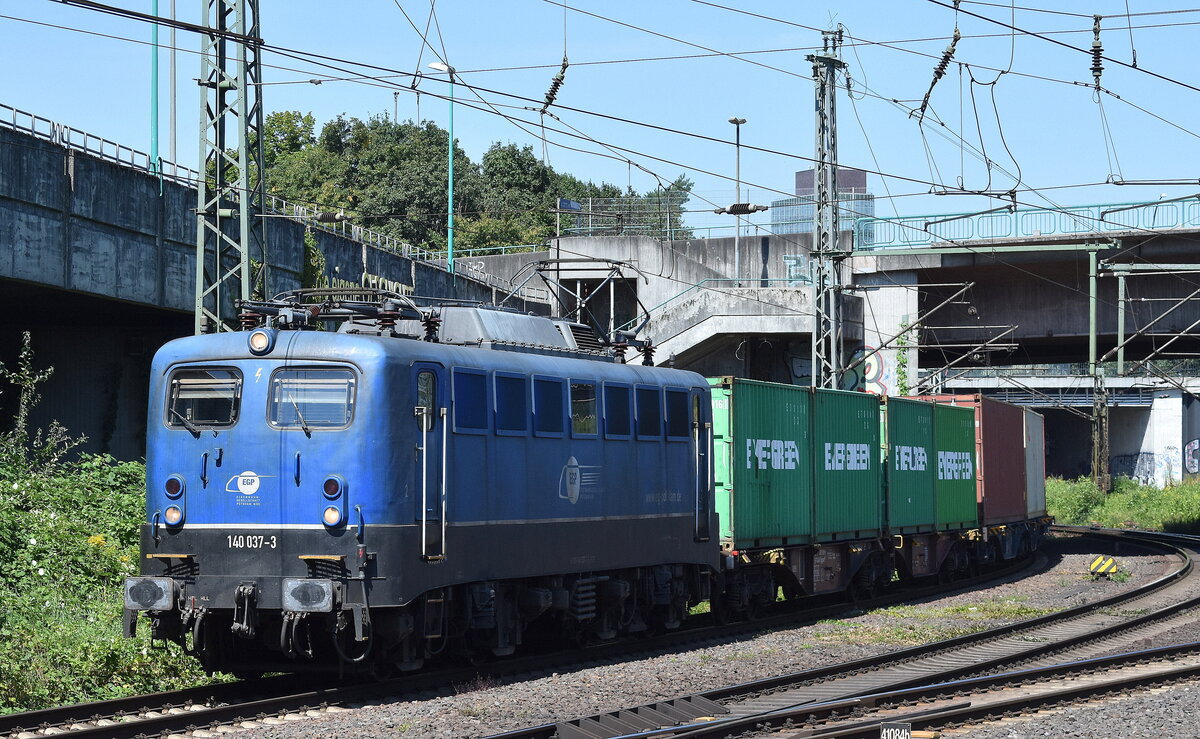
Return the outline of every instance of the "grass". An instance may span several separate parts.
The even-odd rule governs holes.
[[[1133,528],[1180,533],[1200,533],[1200,481],[1189,481],[1162,489],[1153,488],[1122,477],[1115,479],[1112,491],[1106,494],[1099,490],[1091,480],[1081,479],[1071,481],[1055,478],[1047,479],[1047,510],[1059,523],[1071,525],[1085,525],[1094,524],[1111,528]]]
[[[889,620],[884,623],[866,623],[836,619],[820,621],[814,639],[826,643],[871,643],[892,646],[910,646],[941,641],[976,632],[991,627],[995,621],[1016,621],[1053,613],[1059,609],[1034,607],[1028,604],[1024,596],[995,598],[937,608],[908,605],[899,605],[877,610],[872,613]]]
[[[892,646],[911,646],[941,641],[971,633],[977,630],[960,624],[941,624],[922,622],[914,622],[894,624],[872,624],[847,622],[834,620],[821,622],[812,638],[823,643],[852,644],[880,644]]]

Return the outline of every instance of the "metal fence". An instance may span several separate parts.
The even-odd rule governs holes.
[[[1112,232],[1135,230],[1161,230],[1200,227],[1200,198],[1169,202],[1152,201],[1085,205],[1059,209],[1019,208],[1012,212],[941,214],[898,217],[860,218],[855,221],[855,243],[858,248],[881,248],[930,245],[941,242],[1063,235],[1101,235]]]

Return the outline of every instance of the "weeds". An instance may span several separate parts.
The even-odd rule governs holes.
[[[68,458],[84,439],[73,437],[57,422],[45,430],[30,430],[30,417],[41,397],[36,388],[51,375],[52,369],[35,370],[29,334],[24,335],[16,370],[0,366],[0,377],[20,393],[12,428],[0,433],[0,687],[0,714],[165,690],[214,681],[176,647],[151,648],[145,627],[138,641],[121,636],[122,578],[136,571],[138,558],[137,529],[144,516],[145,467],[141,463],[120,462],[106,455]]]
[[[1112,528],[1137,528],[1178,533],[1200,533],[1200,482],[1191,481],[1161,489],[1139,484],[1127,478],[1116,478],[1111,493],[1104,494],[1088,479],[1068,481],[1050,477],[1047,481],[1047,511],[1063,524],[1084,525],[1093,523]]]

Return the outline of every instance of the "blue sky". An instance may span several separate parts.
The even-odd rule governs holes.
[[[743,117],[741,169],[752,202],[768,202],[792,192],[794,171],[809,167],[814,148],[812,65],[804,59],[821,40],[817,30],[843,24],[853,99],[838,91],[840,163],[894,176],[868,176],[879,215],[963,212],[995,207],[998,201],[980,196],[940,197],[928,194],[934,185],[1006,191],[1019,181],[1019,202],[1033,205],[1136,201],[1193,194],[1200,185],[1115,186],[1104,181],[1197,179],[1200,91],[1194,51],[1200,36],[1200,13],[1160,14],[1177,6],[1157,0],[1091,0],[1085,3],[1024,0],[1017,5],[1062,11],[1055,14],[1016,9],[1014,25],[1083,50],[1092,46],[1092,15],[1161,14],[1104,18],[1101,37],[1106,55],[1128,63],[1136,49],[1139,72],[1106,61],[1101,84],[1111,92],[1094,101],[1089,55],[970,16],[967,12],[1008,23],[1014,19],[1010,1],[964,2],[960,13],[929,0],[825,2],[568,1],[566,10],[557,0],[437,0],[430,43],[484,99],[525,123],[520,125],[467,105],[484,106],[470,89],[456,88],[455,134],[476,161],[493,141],[525,143],[543,154],[538,114],[521,108],[543,97],[566,49],[570,65],[554,109],[563,123],[546,116],[548,161],[559,171],[645,190],[685,172],[697,183],[691,208],[702,209],[734,201],[733,116]],[[0,58],[4,66],[0,102],[147,151],[150,147],[150,49],[142,43],[150,39],[149,25],[45,0],[7,0],[0,11]],[[430,75],[413,95],[407,77],[396,78],[402,88],[327,80],[318,86],[306,81],[341,73],[267,52],[263,98],[266,109],[311,112],[320,124],[341,113],[362,118],[398,111],[402,120],[419,116],[446,125],[445,79],[425,66],[436,58],[403,14],[424,30],[430,16],[430,0],[260,0],[262,36],[271,45]],[[180,163],[197,166],[199,38],[179,31],[177,140]],[[924,126],[908,113],[923,99],[956,23],[962,35],[953,62],[932,93]],[[167,52],[161,54],[161,154],[169,154]],[[198,21],[202,0],[176,0],[180,19]],[[689,217],[695,226],[728,226],[727,218],[700,212]],[[151,0],[111,0],[120,6],[149,13]],[[71,27],[122,38],[105,38],[16,20]],[[571,138],[548,129],[577,130],[582,138]],[[168,14],[171,0],[159,0],[161,14]],[[607,155],[569,151],[557,143]],[[984,167],[981,151],[995,164]]]

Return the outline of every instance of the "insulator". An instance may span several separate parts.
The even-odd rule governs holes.
[[[1100,85],[1100,80],[1103,70],[1102,58],[1103,56],[1103,48],[1100,38],[1100,23],[1103,16],[1095,15],[1093,28],[1094,38],[1091,49],[1092,59],[1091,71],[1093,76],[1096,89],[1098,90]]]
[[[564,53],[563,60],[559,71],[553,78],[549,89],[544,98],[544,104],[539,112],[544,114],[555,101],[557,94],[565,79],[565,73],[569,65],[567,57]]]
[[[258,326],[263,316],[257,313],[249,311],[246,311],[239,314],[239,319],[244,330],[250,330]]]

